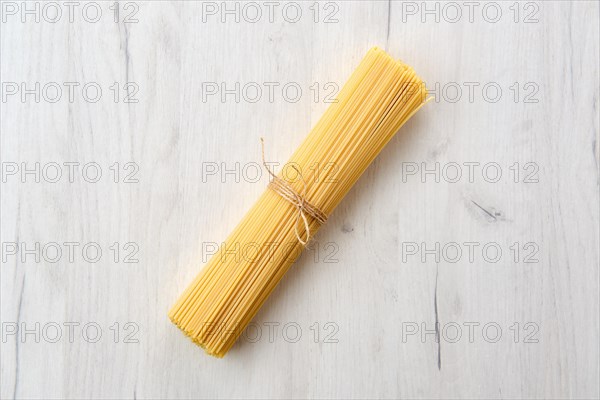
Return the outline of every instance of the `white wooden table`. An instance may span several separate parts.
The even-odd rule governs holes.
[[[240,2],[159,1],[56,3],[1,3],[1,142],[1,398],[598,398],[599,365],[599,4],[591,1],[517,2]],[[269,158],[284,162],[314,124],[367,50],[376,44],[415,67],[436,97],[402,129],[361,179],[265,305],[233,350],[222,361],[207,356],[169,323],[166,311],[266,186],[267,174],[259,170],[261,136],[265,136]]]

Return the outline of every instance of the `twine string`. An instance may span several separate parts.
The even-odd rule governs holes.
[[[268,187],[293,205],[298,211],[295,226],[295,233],[298,240],[304,247],[310,241],[310,225],[307,216],[307,214],[323,225],[327,220],[327,215],[318,208],[306,200],[307,184],[302,174],[296,166],[292,165],[303,183],[303,188],[302,193],[298,193],[288,182],[274,174],[268,166],[265,160],[264,139],[261,137],[262,153],[262,159],[263,165],[273,179],[269,184]],[[298,230],[298,226],[301,219],[304,225],[306,236],[306,240],[303,239]]]

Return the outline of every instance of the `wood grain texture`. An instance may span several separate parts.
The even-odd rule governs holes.
[[[78,8],[73,23],[64,15],[58,23],[23,21],[4,1],[0,44],[3,91],[0,151],[4,176],[1,189],[1,398],[598,398],[599,324],[599,6],[597,2],[561,2],[501,3],[498,23],[488,3],[480,3],[469,22],[469,10],[460,2],[460,20],[447,3],[427,3],[439,16],[423,13],[422,2],[297,2],[303,13],[295,24],[283,18],[294,19],[295,4],[277,3],[271,23],[267,4],[257,2],[263,16],[257,23],[246,3],[239,3],[240,21],[223,14],[221,2],[175,2],[121,2],[117,24],[109,2],[97,2],[103,15],[97,23],[84,21]],[[266,187],[267,175],[253,181],[260,156],[259,137],[265,136],[269,159],[285,161],[325,110],[324,96],[341,86],[367,50],[376,44],[411,65],[437,93],[385,149],[319,233],[313,249],[305,252],[256,317],[252,329],[222,361],[206,356],[168,321],[167,310],[202,266],[208,244],[221,242]],[[32,96],[9,95],[9,82],[20,84],[79,82],[74,100],[48,101],[51,91],[37,103]],[[65,177],[52,184],[52,163],[80,162],[73,183]],[[82,98],[80,88],[92,81],[102,88],[102,98],[95,104]],[[239,103],[233,94],[206,95],[207,82],[232,88],[240,82]],[[90,262],[80,252],[87,242],[103,250],[99,262]],[[137,103],[124,103],[123,86],[128,82],[138,85]],[[93,171],[80,172],[83,164],[98,163],[103,175],[97,183],[87,182]],[[124,183],[128,161],[137,164],[136,183]],[[21,177],[22,162],[32,169],[40,162],[40,182],[31,174]],[[71,263],[64,242],[79,243]],[[123,258],[137,247],[136,263],[125,263]],[[55,263],[53,247],[56,242],[64,254]],[[102,337],[93,344],[94,326],[102,329]],[[75,323],[73,341],[69,340],[69,322]],[[262,89],[262,98],[254,100],[256,85]],[[137,23],[123,22],[134,11]],[[86,340],[81,333],[84,325],[91,326]],[[121,88],[115,103],[113,82]],[[115,184],[114,163],[121,172]],[[292,90],[303,89],[297,102]],[[55,340],[57,324],[63,336]]]

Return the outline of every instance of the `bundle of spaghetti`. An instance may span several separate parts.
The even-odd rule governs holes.
[[[195,279],[184,292],[169,312],[170,319],[196,343],[212,356],[221,357],[226,354],[301,252],[308,238],[312,238],[324,221],[301,204],[310,205],[328,217],[372,161],[405,122],[425,103],[427,92],[424,84],[411,67],[395,59],[379,48],[373,48],[366,55],[340,92],[336,100],[327,110],[279,174],[274,180],[293,190],[297,203],[285,197],[281,189],[270,185]]]

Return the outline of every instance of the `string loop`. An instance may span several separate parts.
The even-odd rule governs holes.
[[[327,215],[318,208],[306,200],[306,196],[307,186],[303,176],[296,166],[292,166],[302,181],[303,185],[303,192],[300,194],[286,181],[275,175],[266,164],[264,150],[264,140],[261,136],[262,154],[263,165],[273,179],[269,184],[268,187],[293,205],[298,211],[295,227],[295,233],[298,240],[304,247],[310,241],[310,227],[307,216],[308,214],[322,225],[327,221]],[[306,240],[303,239],[298,230],[298,225],[302,218],[306,234]]]

